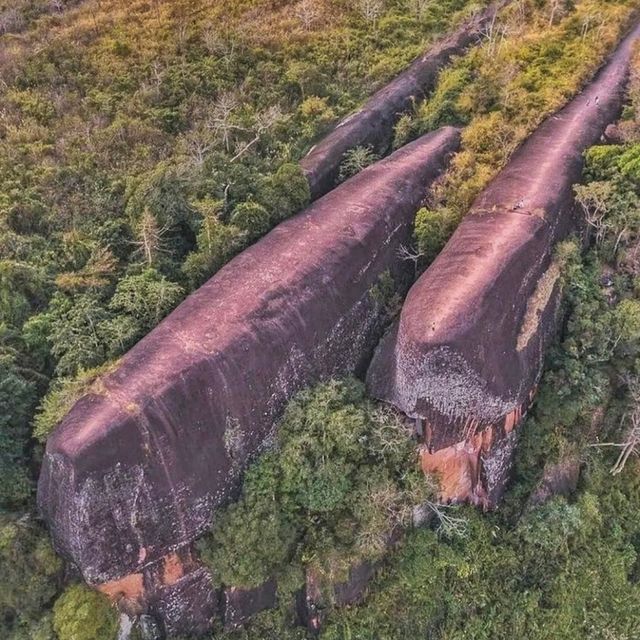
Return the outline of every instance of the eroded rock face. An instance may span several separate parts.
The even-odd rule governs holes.
[[[568,497],[575,492],[580,478],[581,462],[579,455],[576,453],[569,453],[564,456],[557,462],[545,465],[542,477],[529,497],[527,504],[527,508],[532,508],[537,506],[543,504],[555,496],[561,496]]]
[[[309,181],[312,199],[319,197],[334,188],[345,152],[359,146],[371,146],[379,153],[385,152],[392,142],[393,128],[400,116],[428,94],[435,85],[439,72],[452,58],[480,40],[485,29],[495,20],[498,10],[511,0],[502,0],[494,3],[465,22],[453,33],[441,40],[411,64],[409,68],[376,93],[356,112],[351,114],[339,123],[334,130],[313,147],[300,163]]]
[[[77,403],[48,440],[38,490],[39,509],[48,522],[57,550],[79,567],[86,581],[130,602],[139,602],[174,585],[171,598],[177,602],[181,589],[197,590],[190,576],[197,568],[184,572],[168,559],[177,549],[181,552],[210,525],[212,511],[235,495],[243,468],[266,444],[286,403],[296,391],[319,380],[365,369],[384,326],[384,304],[372,293],[381,276],[387,272],[401,282],[408,266],[398,258],[398,248],[410,239],[413,218],[429,187],[459,143],[459,130],[448,127],[416,141],[361,173],[273,231],[229,263],[120,360],[119,366]],[[206,594],[202,596],[202,609],[209,607]],[[171,620],[180,619],[172,609]]]
[[[544,122],[478,199],[438,258],[410,290],[397,326],[385,337],[368,373],[368,387],[374,396],[392,404],[421,424],[425,437],[424,469],[442,475],[444,499],[468,500],[489,508],[495,504],[505,484],[513,446],[510,435],[529,408],[542,367],[544,354],[556,327],[560,269],[553,259],[554,246],[574,228],[572,185],[580,180],[583,164],[582,153],[597,141],[620,112],[633,44],[640,33],[640,26],[626,38],[592,83],[565,108]]]
[[[222,615],[225,628],[231,630],[242,625],[259,612],[274,608],[277,602],[277,583],[272,579],[253,589],[240,589],[232,587],[225,589],[223,593],[223,610]]]

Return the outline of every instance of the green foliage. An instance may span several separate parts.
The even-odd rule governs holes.
[[[217,515],[213,533],[213,543],[208,542],[201,546],[203,560],[214,569],[216,578],[227,585],[258,586],[270,576],[274,568],[285,564],[296,541],[297,532],[291,521],[290,515],[278,504],[280,497],[277,461],[273,454],[266,454],[259,464],[249,469],[245,477],[242,501],[230,506],[224,513]]]
[[[466,125],[470,114],[464,112],[464,108],[459,102],[465,88],[471,83],[472,77],[470,68],[461,65],[445,69],[441,72],[436,90],[427,102],[423,104],[418,113],[421,129],[426,130],[433,130],[444,125]]]
[[[117,635],[118,621],[116,611],[105,596],[83,585],[75,584],[68,587],[61,596],[57,599],[53,608],[53,626],[58,640],[115,640]]]
[[[402,300],[397,291],[397,286],[395,281],[389,270],[385,270],[379,277],[375,285],[371,286],[370,293],[371,298],[384,310],[386,318],[390,320],[401,311]]]
[[[231,224],[235,226],[245,233],[249,239],[254,239],[264,234],[270,227],[269,213],[265,207],[255,202],[246,202],[237,205],[232,214],[230,220]]]
[[[122,352],[137,339],[149,331],[180,302],[183,296],[183,288],[175,283],[170,281],[155,270],[150,268],[139,274],[126,276],[118,284],[109,304],[109,308],[117,315],[111,322],[124,320],[129,322],[136,330],[129,342],[118,346],[115,352]]]
[[[210,199],[194,203],[194,207],[200,216],[199,227],[197,234],[197,250],[187,256],[181,269],[187,277],[192,287],[201,284],[223,266],[225,262],[244,246],[246,239],[244,232],[235,226],[225,224],[219,219],[223,206],[221,202]]]
[[[409,525],[412,507],[428,494],[429,486],[417,470],[415,446],[395,415],[376,407],[365,398],[363,385],[351,380],[333,381],[302,392],[289,405],[279,429],[277,448],[265,454],[247,471],[241,499],[216,516],[212,534],[200,543],[201,553],[220,581],[228,585],[247,587],[257,586],[273,575],[279,575],[293,567],[312,563],[332,575],[342,575],[351,564],[361,559],[374,559],[383,554],[395,525]]]
[[[421,255],[429,262],[433,261],[443,247],[452,232],[453,219],[449,211],[443,208],[435,210],[423,208],[417,212],[415,223],[415,234],[418,241],[418,249]]]
[[[25,464],[26,448],[30,436],[29,420],[36,398],[36,389],[34,384],[26,379],[12,356],[0,354],[0,506],[15,506],[25,501],[31,494],[32,482]]]
[[[310,201],[310,190],[308,182],[299,164],[285,163],[272,175],[267,178],[259,196],[261,201],[270,213],[270,219],[272,224],[285,219],[303,208]]]
[[[346,152],[341,163],[339,173],[339,180],[343,181],[355,175],[375,162],[379,157],[370,146],[360,146],[352,148]]]
[[[366,603],[358,607],[332,611],[321,637],[331,639],[381,637],[400,640],[407,637],[508,639],[516,637],[555,639],[633,637],[638,611],[638,585],[633,576],[637,564],[638,494],[637,467],[615,482],[607,472],[607,462],[598,455],[590,460],[583,481],[583,493],[574,504],[559,497],[535,509],[515,514],[515,521],[505,517],[504,512],[493,515],[483,515],[468,510],[469,532],[464,539],[443,540],[430,530],[420,529],[410,532],[400,550],[389,559],[387,569],[376,578]],[[540,434],[532,433],[528,437],[536,440]]]
[[[627,344],[635,344],[640,345],[640,301],[633,299],[627,299],[620,302],[615,309],[615,324],[617,325],[618,337]]]
[[[39,627],[46,628],[46,621],[41,620],[44,611],[56,594],[62,566],[50,545],[46,533],[27,516],[17,518],[0,514],[0,572],[2,576],[0,583],[0,634],[4,638],[17,639],[23,637],[38,637],[37,631]]]

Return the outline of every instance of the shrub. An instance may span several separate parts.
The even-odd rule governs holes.
[[[74,584],[67,588],[63,594],[57,600],[53,608],[53,627],[59,640],[116,640],[118,624],[118,618],[115,610],[106,597],[98,592],[80,584]]]
[[[359,146],[349,150],[345,153],[339,170],[339,180],[343,181],[355,175],[375,162],[379,157],[370,146]]]
[[[28,516],[17,517],[6,515],[0,515],[0,573],[2,577],[0,584],[0,635],[4,638],[14,631],[37,622],[42,616],[56,593],[61,572],[62,564],[55,554],[49,542],[46,532]]]
[[[270,217],[268,212],[265,207],[255,202],[245,202],[236,206],[230,218],[230,223],[244,232],[250,240],[261,236],[269,230],[270,226]]]

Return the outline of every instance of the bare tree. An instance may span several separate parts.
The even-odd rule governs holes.
[[[400,259],[404,261],[409,261],[413,263],[414,269],[414,277],[417,277],[419,264],[420,260],[426,257],[424,253],[414,249],[412,249],[404,245],[400,245],[397,254]]]
[[[138,239],[135,243],[142,254],[147,265],[152,266],[161,254],[166,253],[163,237],[168,230],[167,226],[161,228],[156,218],[147,207],[142,216],[138,228]]]
[[[320,16],[320,10],[317,3],[317,0],[301,0],[296,6],[294,10],[296,16],[302,24],[305,30],[309,30],[318,19]]]
[[[614,475],[620,474],[624,469],[627,462],[631,455],[640,455],[640,379],[632,377],[627,379],[629,394],[628,410],[623,416],[620,424],[624,434],[623,441],[619,443],[615,442],[599,443],[592,446],[603,447],[614,447],[620,449],[620,454],[610,472]]]
[[[273,105],[257,115],[255,119],[253,130],[255,136],[249,141],[240,147],[229,162],[235,162],[260,140],[262,136],[272,129],[276,125],[284,120],[285,116],[282,111],[279,105]]]
[[[587,185],[580,185],[575,187],[576,200],[580,205],[583,211],[586,223],[594,230],[596,245],[601,246],[611,229],[611,224],[609,220],[609,205],[613,188],[611,184],[607,182],[594,182]]]
[[[435,4],[433,0],[410,0],[409,5],[410,10],[413,12],[418,19],[422,18],[426,13],[429,8]]]
[[[604,17],[600,12],[587,14],[583,19],[582,24],[582,39],[584,40],[591,31],[595,30],[595,38],[598,39],[601,37],[606,21]]]
[[[438,520],[437,532],[441,535],[450,538],[456,537],[460,538],[464,538],[468,536],[468,531],[469,523],[465,518],[456,516],[451,514],[451,510],[456,508],[454,505],[447,505],[428,501],[426,505],[435,515]]]
[[[357,6],[359,11],[365,20],[372,23],[376,23],[379,18],[382,14],[384,10],[384,0],[357,0]]]
[[[506,25],[497,22],[497,14],[491,22],[482,30],[481,35],[483,40],[483,44],[488,50],[491,55],[495,55],[501,48],[507,35],[507,29]]]
[[[229,152],[231,147],[231,136],[233,131],[240,128],[233,123],[233,115],[237,108],[239,103],[237,95],[230,92],[228,92],[221,95],[215,102],[212,110],[207,119],[207,127],[214,131],[220,138],[227,152]]]
[[[204,30],[202,34],[202,41],[209,54],[220,57],[227,67],[229,66],[233,58],[235,51],[235,42],[230,42],[221,36],[218,30],[212,25],[208,25]]]

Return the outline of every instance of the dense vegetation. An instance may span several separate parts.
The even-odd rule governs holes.
[[[9,481],[0,484],[0,503],[16,508],[29,499],[32,489],[25,456],[34,412],[47,392],[35,435],[41,442],[80,390],[97,374],[92,370],[125,352],[191,291],[241,249],[305,204],[309,189],[295,162],[333,119],[349,111],[371,91],[407,64],[437,34],[460,18],[456,12],[472,6],[467,0],[433,3],[391,2],[375,15],[365,11],[365,3],[335,2],[123,2],[94,0],[64,13],[53,11],[23,35],[4,35],[0,57],[0,278],[0,439]],[[25,4],[35,16],[38,3]]]
[[[223,584],[248,588],[260,585],[272,576],[285,572],[294,580],[297,572],[298,583],[286,586],[302,587],[303,567],[315,567],[330,582],[345,581],[347,569],[358,562],[379,560],[384,554],[396,528],[411,524],[413,506],[424,501],[430,492],[419,469],[415,444],[397,416],[367,400],[361,383],[349,381],[331,382],[302,393],[290,404],[278,431],[276,447],[251,467],[245,478],[242,498],[230,507],[217,521],[211,536],[202,540],[201,549],[205,560],[215,570],[216,578]]]
[[[33,513],[33,494],[42,442],[75,398],[194,289],[239,251],[307,203],[309,190],[295,162],[323,131],[404,66],[438,34],[482,2],[458,0],[317,1],[94,0],[57,2],[22,0],[0,6],[0,388],[0,636],[13,639],[113,639],[118,619],[103,597],[70,582]],[[637,638],[640,522],[639,467],[633,455],[640,433],[640,226],[640,88],[635,81],[617,145],[590,150],[585,184],[575,191],[592,232],[592,247],[583,259],[574,242],[559,248],[565,281],[566,326],[552,353],[536,407],[523,427],[514,483],[500,512],[483,516],[469,509],[439,510],[430,527],[409,530],[380,572],[363,607],[333,611],[328,591],[326,638]],[[262,614],[248,629],[230,635],[249,638],[305,637],[303,630],[291,630],[287,596],[299,587],[308,569],[328,583],[342,579],[353,562],[381,560],[393,531],[410,528],[414,504],[429,499],[431,487],[417,473],[412,442],[397,418],[367,400],[359,383],[343,379],[304,392],[289,406],[275,448],[250,468],[240,502],[230,506],[201,545],[204,559],[216,566],[219,583],[250,587],[276,574],[282,610]],[[466,124],[461,152],[416,223],[416,241],[424,264],[436,254],[475,196],[540,120],[576,91],[612,47],[635,4],[632,0],[518,0],[509,6],[482,42],[443,72],[433,97],[398,122],[395,146],[444,123]],[[536,506],[528,502],[545,465],[574,459],[583,465],[578,493]],[[368,149],[354,149],[344,161],[344,179],[373,160]]]

